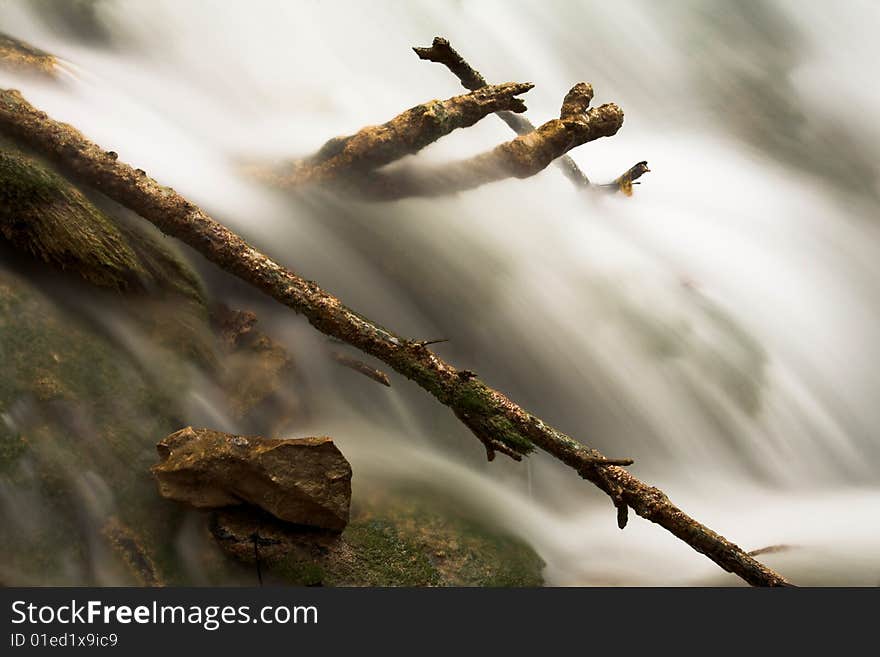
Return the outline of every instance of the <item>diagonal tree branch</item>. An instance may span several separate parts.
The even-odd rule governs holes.
[[[470,371],[456,369],[420,343],[404,339],[343,305],[339,299],[268,258],[172,189],[162,186],[143,172],[119,161],[116,153],[104,151],[71,126],[57,122],[29,104],[18,91],[0,89],[0,131],[33,149],[71,175],[149,220],[167,234],[178,237],[215,264],[304,315],[314,327],[375,357],[422,387],[450,409],[485,444],[491,457],[496,446],[514,455],[526,454],[537,446],[556,457],[609,495],[618,511],[618,525],[625,525],[627,508],[660,525],[723,568],[753,585],[780,586],[788,584],[784,578],[745,553],[741,548],[690,517],[672,503],[662,491],[645,484],[597,452],[553,428],[480,380]]]

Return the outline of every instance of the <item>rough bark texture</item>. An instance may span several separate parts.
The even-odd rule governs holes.
[[[432,100],[409,109],[382,125],[365,127],[353,135],[330,139],[313,157],[295,163],[286,171],[278,172],[275,183],[287,187],[313,183],[324,183],[380,167],[418,151],[456,129],[470,127],[489,114],[504,110],[515,112],[525,111],[526,107],[518,96],[530,90],[534,85],[526,83],[508,83],[482,88],[476,91],[442,101]]]
[[[219,508],[247,503],[261,508],[285,522],[342,532],[349,521],[352,468],[330,438],[272,439],[255,436],[239,436],[211,430],[187,427],[168,436],[156,445],[161,461],[151,469],[158,482],[160,492],[164,497],[188,503],[199,508]]]
[[[537,446],[556,457],[609,495],[617,508],[620,525],[623,506],[662,526],[727,571],[733,572],[752,585],[778,586],[787,584],[784,578],[747,555],[742,549],[688,516],[656,488],[646,485],[622,468],[610,465],[603,455],[551,427],[466,370],[458,370],[421,344],[402,338],[343,305],[340,300],[265,256],[171,189],[163,187],[143,173],[119,161],[115,153],[107,153],[70,126],[52,120],[31,105],[16,91],[4,90],[0,92],[0,130],[39,151],[74,176],[151,221],[165,233],[181,239],[217,265],[306,316],[314,327],[375,357],[424,388],[454,412],[486,446],[491,457],[495,448],[514,455],[527,453]]]
[[[414,47],[413,49],[420,59],[442,64],[446,66],[461,82],[464,87],[473,91],[489,85],[480,73],[471,67],[457,51],[453,49],[448,40],[441,37],[435,37],[431,47]],[[573,184],[579,187],[586,187],[590,185],[590,181],[570,156],[563,155],[556,162]],[[535,127],[528,118],[508,112],[497,112],[498,117],[503,121],[517,134],[522,136],[534,131]]]
[[[372,171],[343,182],[342,187],[345,191],[373,200],[384,201],[416,196],[440,196],[475,188],[488,183],[508,178],[527,178],[540,172],[552,162],[572,149],[585,143],[616,134],[623,122],[623,112],[616,104],[608,104],[588,109],[593,94],[592,87],[585,83],[578,83],[568,92],[563,103],[560,118],[549,121],[531,132],[499,145],[492,150],[467,159],[428,167],[424,166],[399,167],[388,172]]]

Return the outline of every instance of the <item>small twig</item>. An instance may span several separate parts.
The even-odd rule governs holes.
[[[430,345],[442,343],[449,342],[449,339],[445,338],[440,338],[436,339],[431,339],[427,340],[413,341],[413,344],[422,347],[426,347]]]
[[[610,103],[588,109],[594,92],[589,84],[581,82],[572,87],[563,101],[559,118],[548,121],[529,133],[499,145],[490,150],[462,160],[433,165],[416,164],[396,167],[392,170],[368,171],[357,177],[338,181],[338,189],[372,201],[386,201],[412,197],[425,197],[446,195],[472,189],[488,183],[511,178],[525,178],[536,175],[560,157],[574,148],[595,140],[615,135],[623,124],[623,111],[616,104]]]
[[[764,554],[770,554],[788,551],[798,546],[783,544],[776,544],[767,546],[747,552],[749,556],[756,556]]]
[[[622,501],[616,505],[617,511],[617,522],[619,529],[623,530],[626,526],[628,521],[628,508],[626,504]]]
[[[341,352],[333,351],[330,355],[332,359],[340,365],[355,371],[387,387],[391,387],[390,379],[387,374],[382,371],[367,364],[362,361]]]
[[[621,191],[628,196],[632,196],[632,186],[641,183],[635,181],[645,173],[650,172],[647,161],[641,161],[633,166],[617,178],[611,183],[603,184],[597,186],[613,192]]]

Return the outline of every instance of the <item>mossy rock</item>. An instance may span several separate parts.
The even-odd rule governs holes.
[[[142,529],[158,540],[168,540],[161,527],[167,519],[156,514],[155,487],[146,472],[156,438],[177,427],[178,399],[185,393],[186,377],[171,375],[157,383],[129,353],[81,319],[65,311],[24,279],[0,268],[0,359],[3,363],[3,376],[0,380],[0,486],[6,502],[0,510],[0,521],[9,531],[1,532],[0,547],[4,555],[2,580],[24,583],[85,584],[95,582],[90,563],[90,551],[101,538],[100,529],[117,508],[125,523]],[[105,540],[108,555],[114,547]]]
[[[31,73],[54,76],[58,62],[54,56],[12,36],[0,32],[0,67],[18,72]]]
[[[126,289],[136,284],[147,275],[137,257],[113,221],[100,211],[77,189],[59,175],[19,152],[0,149],[0,234],[17,248],[26,251],[63,270],[73,269],[84,279],[99,286]]]
[[[96,287],[127,293],[131,300],[125,303],[127,315],[158,344],[179,352],[184,347],[186,357],[206,366],[214,365],[210,347],[211,335],[205,291],[201,280],[173,244],[154,227],[122,210],[117,218],[96,206],[84,193],[47,165],[0,140],[0,236],[19,252],[30,255],[63,273],[70,273]]]
[[[383,586],[406,587],[446,586],[541,586],[543,562],[529,546],[504,532],[468,517],[444,504],[412,491],[398,491],[355,498],[351,522],[341,535],[282,523],[254,507],[238,507],[212,513],[211,532],[223,550],[239,561],[254,565],[258,556],[266,579],[272,583],[305,586]]]
[[[543,561],[529,546],[512,536],[485,524],[461,515],[450,508],[424,498],[416,501],[390,497],[359,511],[341,538],[348,548],[339,559],[331,560],[323,566],[324,574],[321,584],[333,586],[432,586],[533,587],[543,585]],[[306,574],[319,565],[314,561],[296,564]]]
[[[0,387],[0,520],[6,531],[0,533],[0,579],[12,585],[132,585],[255,584],[255,568],[227,557],[207,530],[206,516],[160,497],[148,468],[156,461],[155,441],[181,426],[181,402],[192,382],[173,369],[174,355],[154,362],[164,374],[158,379],[145,370],[128,351],[38,290],[31,282],[0,268],[0,359],[5,365]],[[341,535],[300,540],[302,548],[266,563],[265,581],[289,585],[361,586],[533,586],[541,585],[541,559],[523,542],[410,490],[372,495],[360,489],[355,498],[351,522]],[[252,555],[252,545],[244,543],[245,552]]]
[[[188,297],[204,305],[204,292],[200,279],[172,247],[167,246],[157,230],[140,225],[126,224],[102,211],[74,185],[45,164],[6,144],[0,143],[0,235],[18,249],[31,254],[63,271],[72,271],[93,285],[120,290],[155,292],[160,291]]]

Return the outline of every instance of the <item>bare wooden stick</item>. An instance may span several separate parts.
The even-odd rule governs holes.
[[[764,554],[771,554],[789,551],[797,546],[785,544],[779,544],[775,545],[771,545],[747,552],[752,557]]]
[[[334,351],[330,355],[333,360],[340,365],[357,372],[385,386],[390,387],[391,383],[387,374],[376,368],[369,365],[362,361],[342,352]]]
[[[314,283],[277,264],[173,190],[162,186],[143,172],[119,161],[115,153],[104,151],[71,126],[57,122],[29,104],[17,90],[1,90],[0,95],[0,131],[22,142],[66,171],[71,176],[95,188],[155,224],[163,232],[181,239],[215,264],[304,315],[316,329],[372,355],[422,387],[450,409],[485,444],[490,455],[498,445],[507,453],[526,454],[536,445],[563,462],[610,496],[620,515],[620,506],[632,508],[637,514],[660,525],[720,566],[754,585],[779,586],[788,584],[784,578],[746,554],[741,548],[695,520],[674,505],[660,489],[650,487],[597,452],[553,428],[477,378],[471,371],[455,369],[426,347],[399,336],[350,309]]]

